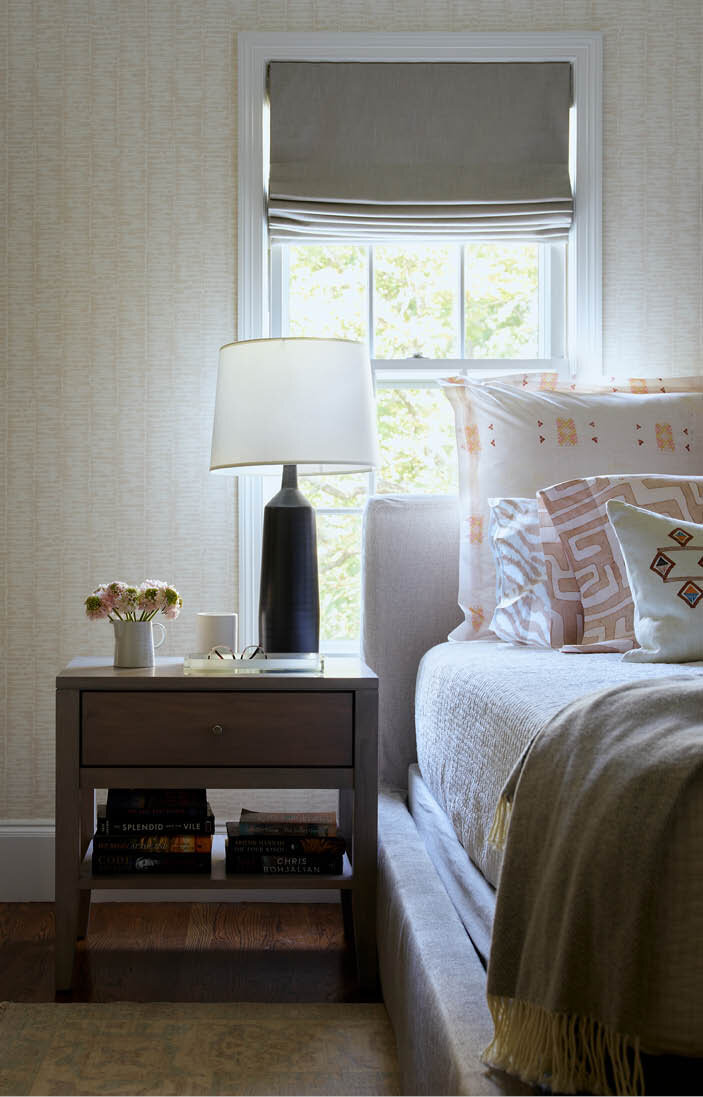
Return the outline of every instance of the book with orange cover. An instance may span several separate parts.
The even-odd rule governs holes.
[[[107,836],[95,835],[93,842],[93,853],[104,852],[112,852],[117,850],[174,853],[210,853],[212,848],[212,836],[205,836],[189,834],[159,834],[142,836]]]

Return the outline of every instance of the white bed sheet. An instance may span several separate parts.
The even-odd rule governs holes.
[[[502,787],[529,741],[559,709],[578,698],[625,681],[703,672],[703,664],[635,664],[623,662],[619,654],[571,654],[488,641],[444,643],[431,649],[422,659],[418,673],[415,705],[418,764],[430,793],[446,813],[462,846],[490,883],[497,886],[502,855],[486,842]]]

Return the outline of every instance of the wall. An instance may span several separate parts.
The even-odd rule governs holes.
[[[53,677],[74,654],[111,651],[109,626],[85,621],[81,601],[100,580],[160,576],[175,582],[185,598],[185,611],[169,628],[168,653],[192,650],[196,610],[235,606],[236,575],[233,483],[207,475],[218,346],[236,334],[236,34],[238,30],[496,31],[602,30],[605,35],[604,321],[606,371],[613,374],[701,372],[702,340],[703,23],[700,0],[363,0],[341,4],[336,0],[3,0],[7,61],[3,120],[9,152],[0,187],[7,225],[3,284],[7,319],[1,391],[5,527],[0,532],[5,572],[0,613],[1,686],[0,819],[50,818],[53,812]]]

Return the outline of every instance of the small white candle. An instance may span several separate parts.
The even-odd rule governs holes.
[[[237,651],[238,635],[238,614],[231,612],[214,612],[198,612],[197,617],[197,648],[200,653],[209,652],[211,648],[216,646],[229,648],[233,651]]]

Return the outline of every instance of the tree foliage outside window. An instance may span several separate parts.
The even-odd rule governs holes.
[[[369,324],[373,324],[372,356],[395,361],[418,356],[434,359],[457,359],[461,352],[461,316],[463,312],[464,358],[538,358],[538,245],[483,242],[461,247],[455,244],[378,245],[371,252],[364,246],[333,244],[287,246],[288,335],[352,339],[370,342]],[[432,383],[407,381],[394,385],[382,383],[377,387],[376,402],[381,462],[374,481],[377,493],[446,493],[456,491],[456,456],[452,410],[441,389]],[[361,597],[360,581],[361,509],[369,491],[369,479],[364,474],[304,479],[300,487],[317,509],[322,641],[358,641]],[[457,362],[448,362],[447,373],[457,372]],[[463,311],[459,298],[462,281],[464,289]]]

